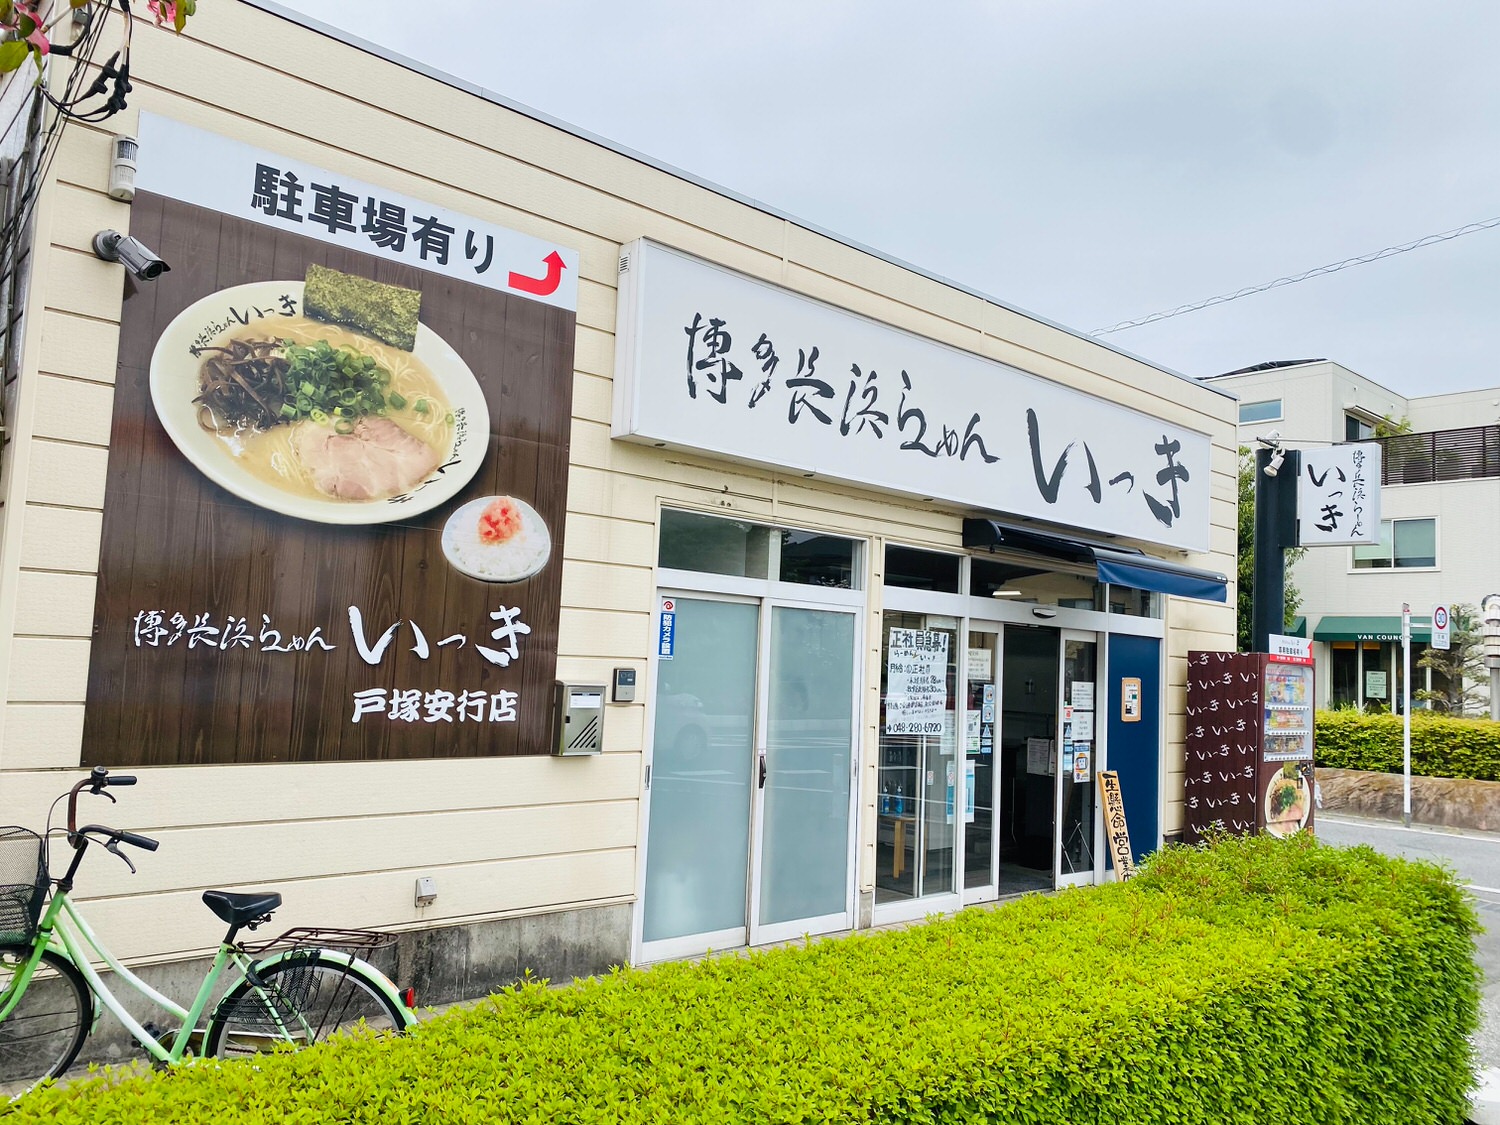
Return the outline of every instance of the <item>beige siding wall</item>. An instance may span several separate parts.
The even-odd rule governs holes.
[[[128,957],[171,956],[211,946],[218,926],[193,900],[203,885],[277,885],[289,901],[278,921],[403,927],[630,899],[637,889],[636,850],[658,512],[663,503],[869,537],[875,561],[885,540],[958,550],[962,513],[610,441],[617,260],[622,243],[644,235],[804,293],[1208,433],[1214,438],[1212,553],[1184,560],[1232,574],[1235,518],[1234,405],[1220,395],[876,258],[574,136],[231,0],[205,5],[185,38],[137,27],[131,111],[109,125],[128,132],[142,108],[579,249],[582,255],[559,677],[604,681],[617,664],[639,669],[642,703],[608,707],[605,755],[585,760],[536,759],[140,769],[142,784],[102,815],[164,839],[133,880],[101,859],[88,877],[103,932]],[[68,130],[38,222],[44,253],[33,290],[25,390],[13,430],[0,580],[0,678],[5,692],[0,741],[0,822],[32,823],[78,767],[121,299],[121,270],[90,255],[89,238],[101,227],[129,230],[130,208],[105,197],[108,135],[79,125]],[[1174,601],[1169,605],[1169,834],[1181,828],[1182,714],[1186,649],[1233,647],[1233,597],[1228,607]],[[411,905],[416,875],[435,875],[440,897],[423,912]],[[878,641],[865,661],[870,684],[877,685]],[[867,780],[861,815],[873,821],[873,783]],[[863,871],[872,871],[873,835],[865,830]],[[378,107],[344,91],[380,91]]]

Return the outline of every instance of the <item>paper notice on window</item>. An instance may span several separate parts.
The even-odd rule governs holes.
[[[1079,681],[1071,685],[1070,703],[1075,709],[1093,711],[1095,704],[1095,684],[1091,681],[1087,682]]]
[[[1074,709],[1071,733],[1073,740],[1081,742],[1091,742],[1094,738],[1094,712]]]
[[[892,628],[889,632],[889,644],[887,652],[887,685],[885,701],[885,733],[893,735],[921,735],[940,736],[944,734],[947,691],[948,634],[935,631]]]
[[[966,655],[966,676],[972,681],[982,681],[991,680],[993,675],[993,651],[986,648],[969,648]]]
[[[1027,774],[1044,775],[1055,775],[1054,746],[1052,739],[1031,737],[1027,739]]]

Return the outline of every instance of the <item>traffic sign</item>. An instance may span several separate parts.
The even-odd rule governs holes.
[[[1431,647],[1440,650],[1449,650],[1451,646],[1450,639],[1450,625],[1449,610],[1446,605],[1439,605],[1434,607],[1432,618],[1432,638]]]

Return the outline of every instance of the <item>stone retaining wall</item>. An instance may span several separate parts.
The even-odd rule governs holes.
[[[1488,831],[1500,831],[1500,782],[1413,776],[1412,781],[1412,819],[1414,823]],[[1403,810],[1403,779],[1401,775],[1325,768],[1315,770],[1323,802],[1322,811],[1377,818],[1401,820]]]

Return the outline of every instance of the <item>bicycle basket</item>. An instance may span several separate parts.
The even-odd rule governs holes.
[[[37,834],[21,827],[0,827],[0,943],[28,943],[35,937],[37,925],[46,896],[47,876],[42,838]]]

